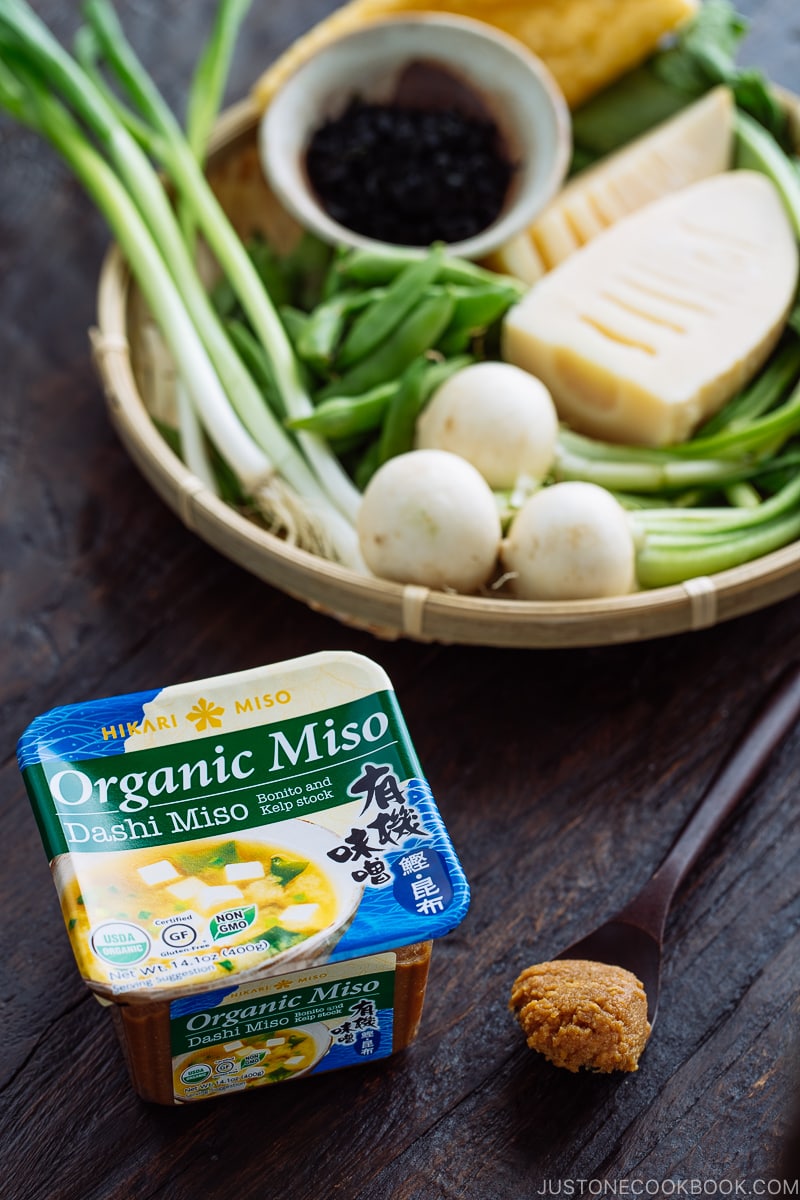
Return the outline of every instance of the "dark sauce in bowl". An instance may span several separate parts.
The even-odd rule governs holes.
[[[312,135],[306,153],[306,168],[310,184],[329,217],[360,235],[393,244],[423,246],[435,242],[456,243],[477,235],[495,221],[504,208],[514,172],[500,131],[479,97],[447,72],[425,63],[413,63],[404,71],[390,100],[375,103],[354,95],[340,115],[324,121]]]

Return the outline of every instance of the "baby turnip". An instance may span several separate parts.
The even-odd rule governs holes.
[[[456,372],[438,388],[418,420],[416,430],[416,445],[421,448],[437,448],[458,454],[475,466],[493,489],[511,489],[541,481],[549,471],[554,458],[558,428],[556,411],[548,389],[531,374],[509,363],[485,361],[469,365]]]
[[[356,522],[363,557],[370,570],[381,578],[466,593],[473,592],[487,582],[495,569],[501,537],[500,518],[493,493],[478,471],[461,457],[440,450],[414,450],[388,460],[374,475],[365,490]]]
[[[501,562],[511,577],[509,583],[514,594],[521,599],[553,601],[615,596],[631,592],[635,585],[635,546],[632,528],[625,510],[606,489],[587,482],[562,482],[542,489],[527,500],[514,519],[501,548]]]

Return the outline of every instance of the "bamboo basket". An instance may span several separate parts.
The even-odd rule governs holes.
[[[152,323],[118,248],[110,248],[99,279],[97,327],[90,331],[94,357],[105,391],[110,418],[127,451],[152,487],[190,529],[216,550],[266,582],[323,613],[382,638],[405,637],[423,642],[538,648],[606,645],[662,637],[708,627],[786,599],[800,591],[800,541],[744,566],[671,586],[608,599],[552,603],[457,595],[365,577],[295,547],[239,514],[209,491],[181,462],[160,435],[150,416],[170,397],[170,365],[152,353]],[[289,246],[299,230],[269,192],[259,166],[256,139],[259,113],[248,99],[226,111],[217,125],[209,159],[209,176],[214,189],[242,238],[260,231],[277,246]],[[796,143],[800,148],[800,97],[784,93]]]

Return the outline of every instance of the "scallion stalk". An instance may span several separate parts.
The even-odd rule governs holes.
[[[151,302],[153,290],[142,264],[157,255],[162,267],[157,276],[171,275],[170,304],[182,309],[182,319],[172,318],[182,337],[192,328],[194,345],[202,345],[204,370],[217,376],[217,401],[209,407],[205,400],[210,388],[197,386],[197,377],[186,374],[185,361],[177,365],[208,433],[243,484],[278,473],[297,494],[296,509],[306,506],[306,515],[298,524],[309,535],[314,525],[320,526],[320,536],[312,536],[312,543],[327,545],[332,555],[358,568],[360,560],[350,512],[343,521],[333,506],[328,491],[295,445],[292,437],[271,412],[221,326],[200,280],[162,185],[145,154],[123,124],[115,107],[75,60],[61,46],[23,0],[0,0],[0,43],[10,71],[22,80],[22,93],[30,99],[26,114],[63,155],[108,219],[166,338],[169,327],[159,307]],[[49,93],[59,91],[76,114],[87,123],[109,163],[95,149],[62,105],[44,103]],[[258,471],[251,468],[253,445],[261,452]],[[19,116],[16,96],[6,97],[6,105]],[[146,134],[152,150],[161,139],[158,132]],[[175,140],[191,158],[188,146],[179,131]],[[131,239],[139,244],[138,258],[128,253]],[[221,414],[223,395],[227,414]],[[141,250],[148,234],[148,250]],[[174,338],[167,339],[174,353]],[[282,353],[284,335],[277,347]],[[236,427],[238,438],[229,433]]]
[[[706,437],[716,434],[725,429],[741,429],[750,421],[761,416],[778,404],[789,388],[794,386],[800,377],[800,339],[794,337],[774,355],[771,361],[756,377],[751,384],[730,401],[700,428],[699,437]]]
[[[251,0],[223,0],[218,7],[210,36],[196,66],[190,86],[186,114],[186,140],[196,160],[202,165],[205,160],[209,138],[220,109],[239,30],[251,6]]]
[[[711,573],[739,565],[788,543],[800,534],[800,477],[796,477],[770,498],[754,506],[687,509],[642,509],[630,515],[640,549],[637,555],[637,576],[642,586],[650,587],[679,582],[694,575]]]
[[[324,491],[282,427],[269,415],[276,432],[271,455],[256,441],[231,404],[248,398],[246,393],[230,396],[230,379],[249,380],[218,321],[188,259],[164,192],[147,160],[88,79],[65,52],[52,53],[50,34],[20,0],[0,0],[0,30],[5,60],[0,101],[14,116],[44,135],[65,160],[105,216],[141,288],[210,437],[246,492],[251,493],[262,508],[279,509],[285,527],[317,550],[324,546],[331,555],[359,569],[361,562],[355,531],[331,506]],[[129,170],[141,159],[134,195],[90,141],[65,107],[54,97],[52,84],[62,82],[81,115],[91,114],[92,127],[117,168],[121,158]],[[268,413],[254,385],[249,386],[252,412]],[[166,236],[160,244],[141,209],[155,216],[154,223]],[[278,480],[278,471],[294,490],[295,497]],[[218,364],[230,373],[223,387]],[[61,68],[56,74],[47,73],[55,65]],[[177,273],[183,286],[179,289],[174,277]],[[169,217],[159,224],[159,212]]]
[[[136,207],[114,173],[96,150],[89,144],[65,109],[30,79],[25,93],[30,105],[26,112],[27,123],[46,137],[59,152],[105,217],[124,255],[135,271],[140,287],[209,431],[220,453],[234,469],[246,491],[256,492],[270,480],[274,472],[272,464],[242,426],[231,409],[216,372],[191,320],[162,257]]]
[[[572,435],[561,432],[557,449],[554,476],[557,481],[582,480],[595,483],[613,491],[652,492],[667,492],[692,487],[721,486],[749,478],[755,469],[752,465],[718,460],[671,459],[653,460],[644,454],[641,459],[620,453],[618,458],[611,457],[613,450],[625,451],[626,447],[609,447],[609,457],[583,455],[570,449],[573,444]]]
[[[302,380],[296,358],[283,326],[242,243],[214,195],[175,118],[127,40],[113,10],[105,0],[88,0],[84,10],[108,63],[149,125],[156,131],[149,148],[163,166],[221,266],[268,354],[276,383],[289,418],[306,416],[314,409]],[[349,520],[354,520],[360,504],[360,494],[324,441],[311,433],[298,431],[298,442],[331,500]]]
[[[638,581],[642,587],[649,588],[672,585],[700,575],[707,575],[740,566],[786,545],[800,536],[800,510],[795,510],[788,514],[742,532],[714,538],[707,535],[692,542],[688,539],[675,540],[671,545],[658,545],[655,539],[647,538],[643,547],[637,554],[636,567]]]

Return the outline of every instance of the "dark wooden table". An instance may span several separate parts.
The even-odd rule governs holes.
[[[632,895],[660,860],[757,701],[786,661],[800,654],[800,605],[794,600],[705,632],[642,644],[575,651],[507,651],[380,642],[314,613],[234,567],[187,532],[144,483],[110,429],[86,343],[107,230],[63,168],[33,135],[0,124],[0,305],[3,667],[0,694],[4,752],[0,814],[2,1147],[0,1193],[5,1200],[197,1200],[201,1197],[519,1200],[543,1194],[759,1195],[780,1177],[798,1107],[800,944],[800,729],[791,734],[730,825],[719,835],[681,892],[670,922],[661,1016],[637,1075],[573,1077],[530,1054],[506,1008],[510,983],[523,965],[550,956]],[[110,1022],[78,978],[14,754],[15,739],[33,717],[53,705],[241,669],[307,652],[345,647],[371,655],[387,669],[474,891],[464,925],[437,945],[421,1034],[409,1052],[372,1067],[176,1111],[146,1105],[132,1092]],[[172,102],[179,106],[213,8],[212,0],[130,0],[120,6],[125,25]],[[327,0],[275,0],[253,7],[236,59],[229,99],[235,99],[292,38],[334,6]],[[754,25],[744,55],[800,91],[800,13],[794,0],[749,0]],[[72,6],[42,0],[37,7],[65,39],[75,27]]]

